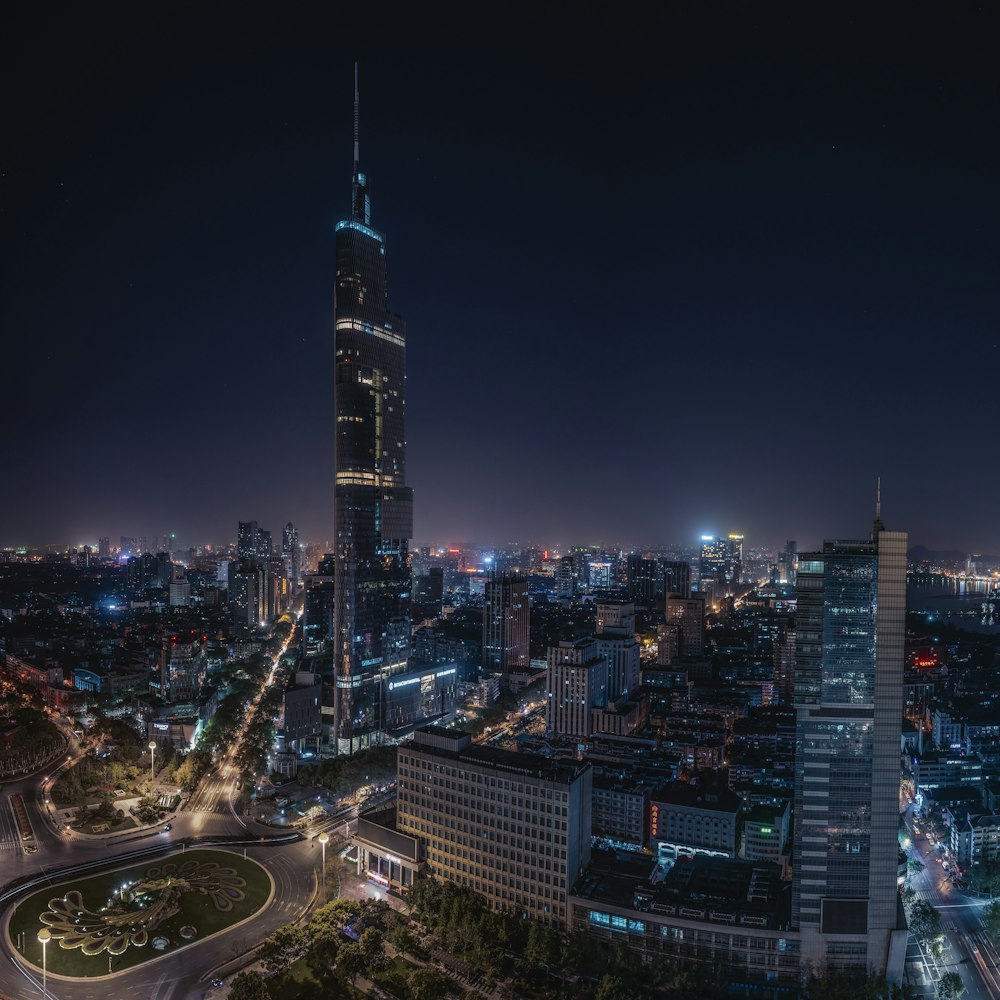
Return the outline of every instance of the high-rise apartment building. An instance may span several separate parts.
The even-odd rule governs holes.
[[[705,606],[704,596],[695,595],[687,599],[671,596],[666,599],[665,616],[666,624],[677,626],[679,653],[683,656],[701,656],[704,651],[704,628]]]
[[[608,705],[608,659],[599,652],[596,640],[590,638],[563,641],[548,649],[546,722],[548,730],[558,734],[586,738],[593,733],[592,709]]]
[[[492,907],[530,916],[559,929],[567,925],[566,895],[590,860],[592,775],[589,764],[546,759],[472,744],[468,734],[430,725],[415,732],[412,740],[399,748],[396,824],[399,831],[419,838],[424,843],[427,870],[436,877],[468,886],[483,895]]]
[[[632,555],[628,559],[628,595],[630,600],[645,607],[649,607],[653,602],[657,594],[657,584],[658,574],[657,563],[655,559],[647,559],[640,556]]]
[[[597,604],[596,629],[597,652],[608,661],[608,700],[613,703],[629,695],[639,687],[641,665],[639,644],[635,637],[635,616],[634,605],[629,602],[606,602]]]
[[[689,562],[665,560],[660,563],[663,579],[663,589],[665,597],[673,593],[683,598],[690,598],[692,592],[691,569]]]
[[[788,540],[784,549],[779,555],[778,565],[779,575],[779,582],[786,584],[795,585],[798,561],[797,542],[793,540]]]
[[[499,673],[505,676],[513,670],[526,670],[530,662],[530,610],[526,577],[505,574],[486,581],[484,596],[483,623],[483,666],[486,671]]]
[[[557,565],[555,579],[555,594],[561,598],[571,598],[575,595],[577,583],[575,561],[572,555],[562,556]]]
[[[289,521],[284,527],[282,535],[282,555],[285,565],[286,576],[293,589],[297,588],[300,580],[300,552],[297,528]]]
[[[405,480],[405,327],[401,318],[389,311],[385,239],[371,224],[368,178],[359,163],[357,90],[355,86],[354,151],[351,215],[336,224],[335,335],[335,505],[336,557],[334,664],[335,680],[334,727],[338,752],[350,753],[380,741],[383,731],[381,686],[390,676],[406,670],[410,649],[411,570],[408,547],[412,532],[412,492]]]
[[[897,875],[901,721],[902,717],[907,534],[886,531],[877,515],[869,541],[825,541],[822,550],[798,556],[794,692],[797,720],[793,855],[793,923],[802,933],[802,958],[818,968],[830,965],[886,970],[897,919]]]
[[[198,693],[205,680],[206,660],[203,637],[196,633],[169,634],[163,637],[160,658],[160,676],[161,694],[165,700],[176,703],[193,699]]]
[[[743,572],[743,551],[744,535],[730,534],[726,537],[702,536],[701,541],[699,590],[717,595],[725,592],[734,585],[742,582]]]
[[[238,521],[237,556],[241,561],[257,557],[257,539],[258,527],[256,521]]]

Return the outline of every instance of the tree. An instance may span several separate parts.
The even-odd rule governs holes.
[[[336,969],[343,976],[347,978],[353,988],[357,976],[365,970],[365,961],[359,943],[352,942],[339,947],[336,962]]]
[[[908,986],[890,985],[884,975],[867,974],[831,969],[821,974],[810,976],[806,991],[808,1000],[913,1000],[914,994]]]
[[[308,957],[308,963],[313,970],[324,975],[335,966],[342,935],[330,922],[321,922],[315,925],[311,923],[307,930],[309,946]]]
[[[937,993],[940,1000],[957,1000],[966,992],[966,988],[960,976],[957,972],[952,971],[944,974],[938,982]]]
[[[276,974],[284,972],[300,954],[306,942],[306,932],[295,925],[289,924],[277,928],[273,934],[263,942],[258,951],[258,956],[267,971]]]
[[[920,900],[913,905],[910,912],[909,922],[911,931],[918,940],[925,944],[941,935],[941,923],[939,914],[933,906],[924,900]]]
[[[389,940],[397,952],[414,954],[420,949],[420,941],[410,928],[404,923],[400,922],[395,925],[391,930],[389,934]]]
[[[413,969],[408,975],[406,981],[407,989],[411,1000],[437,1000],[453,989],[451,981],[444,975],[436,970],[425,967]]]
[[[982,925],[986,933],[992,940],[995,947],[1000,947],[1000,901],[993,901],[983,909],[981,915]]]
[[[908,874],[918,874],[925,869],[925,865],[918,858],[908,858],[907,867]]]
[[[386,963],[384,934],[375,927],[368,927],[361,935],[358,943],[364,964],[365,970],[370,976],[385,967]]]
[[[229,1000],[270,1000],[270,994],[261,976],[254,971],[239,973],[232,981],[228,994]]]
[[[606,974],[602,977],[595,994],[595,1000],[630,1000],[630,994],[622,980],[620,978]]]

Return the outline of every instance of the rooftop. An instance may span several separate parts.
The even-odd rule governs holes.
[[[590,866],[574,886],[573,895],[596,904],[604,904],[698,921],[772,928],[787,926],[790,915],[790,896],[788,883],[781,881],[779,866],[768,862],[752,862],[709,857],[681,858],[667,872],[647,857],[612,851],[594,850]]]
[[[415,732],[411,747],[415,750],[494,769],[511,772],[564,784],[569,784],[591,767],[585,762],[551,760],[534,755],[504,750],[489,746],[473,744],[469,741],[469,734],[439,726],[431,725],[422,727]]]

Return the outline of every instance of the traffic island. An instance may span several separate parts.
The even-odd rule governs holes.
[[[227,851],[194,849],[161,860],[145,862],[88,878],[62,882],[32,894],[15,907],[7,927],[8,943],[22,959],[42,972],[43,952],[38,933],[48,930],[45,960],[48,975],[74,979],[106,977],[165,956],[229,930],[257,914],[274,893],[271,877],[259,863]]]

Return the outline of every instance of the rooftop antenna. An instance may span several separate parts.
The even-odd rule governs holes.
[[[873,539],[880,532],[884,530],[884,525],[881,518],[881,499],[880,474],[876,481],[876,497],[875,516],[872,529],[872,535]]]
[[[354,173],[358,173],[360,159],[359,158],[359,100],[358,77],[358,62],[354,63],[354,102],[353,135]]]

